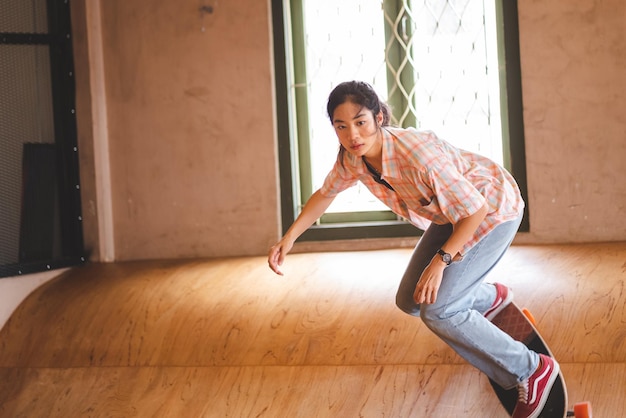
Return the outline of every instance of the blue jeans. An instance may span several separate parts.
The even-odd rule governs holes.
[[[509,247],[519,227],[521,216],[516,220],[507,222],[499,225],[468,252],[461,261],[456,261],[446,267],[435,304],[417,304],[413,299],[413,294],[422,272],[452,233],[452,224],[440,225],[432,224],[423,235],[416,247],[398,289],[396,301],[399,308],[409,314],[421,317],[426,326],[450,346],[462,357],[506,389],[511,388],[532,375],[539,363],[538,355],[500,330],[482,315],[494,304],[496,296],[495,286],[483,282],[486,276],[501,258]]]

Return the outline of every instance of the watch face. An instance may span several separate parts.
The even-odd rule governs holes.
[[[445,252],[441,249],[436,252],[441,256],[443,261],[448,265],[450,265],[452,261],[452,258],[450,254]]]

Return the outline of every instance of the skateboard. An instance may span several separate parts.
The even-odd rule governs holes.
[[[491,322],[516,340],[520,341],[533,351],[554,357],[548,346],[537,330],[535,319],[527,309],[520,309],[514,302],[505,307]],[[566,387],[562,372],[560,371],[544,407],[539,417],[544,418],[572,417],[579,418],[592,418],[591,404],[587,401],[575,404],[573,410],[568,410],[568,400]],[[518,392],[516,388],[506,390],[490,379],[490,383],[502,405],[511,417],[517,401]]]

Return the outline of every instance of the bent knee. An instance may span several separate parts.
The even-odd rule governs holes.
[[[420,308],[420,304],[417,304],[412,298],[408,298],[402,295],[398,294],[396,297],[396,306],[401,310],[406,313],[410,315],[419,317],[421,309]]]
[[[420,311],[420,316],[423,322],[431,329],[437,328],[439,324],[446,320],[446,315],[442,309],[434,305],[424,305]]]

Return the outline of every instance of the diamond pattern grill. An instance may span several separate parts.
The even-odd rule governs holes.
[[[492,2],[469,0],[378,1],[364,0],[302,0],[304,23],[304,41],[293,53],[302,55],[304,71],[298,73],[295,82],[296,90],[305,89],[308,123],[304,137],[310,138],[311,147],[303,148],[303,154],[310,155],[312,189],[319,187],[336,155],[336,146],[327,138],[335,138],[323,109],[329,92],[338,82],[355,79],[369,81],[392,108],[393,125],[431,130],[458,147],[483,154],[501,163],[503,158],[500,119],[499,76],[495,16]],[[357,201],[368,192],[359,192],[353,201]]]
[[[489,96],[489,82],[486,39],[487,33],[483,2],[466,0],[427,1],[404,1],[398,10],[385,8],[384,18],[387,26],[386,65],[390,79],[389,86],[390,101],[394,104],[394,117],[397,124],[403,126],[414,126],[441,131],[441,127],[460,126],[473,138],[472,143],[463,143],[464,148],[479,151],[481,147],[478,141],[491,122],[491,110]]]

